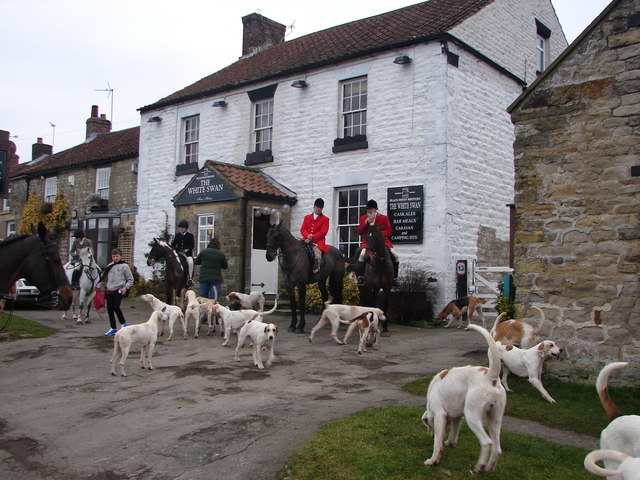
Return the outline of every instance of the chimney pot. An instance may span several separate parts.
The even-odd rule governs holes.
[[[242,56],[252,55],[270,46],[275,45],[284,41],[286,26],[272,20],[257,13],[253,13],[242,17],[243,27],[243,37]]]
[[[106,114],[100,114],[100,118],[104,120],[105,118],[106,120]]]
[[[37,139],[37,143],[39,144],[43,144],[43,138],[39,137]]]
[[[91,117],[98,117],[98,107],[97,105],[93,105],[91,108]]]

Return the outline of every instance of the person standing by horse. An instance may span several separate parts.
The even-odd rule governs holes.
[[[314,212],[305,216],[300,231],[302,236],[301,240],[311,245],[315,260],[313,270],[314,275],[320,271],[322,259],[322,254],[328,252],[330,248],[325,242],[325,238],[329,230],[330,219],[322,213],[324,206],[324,202],[322,198],[317,198],[314,203]]]
[[[81,229],[77,229],[74,233],[74,240],[71,247],[70,252],[70,261],[79,261],[79,249],[85,247],[89,247],[92,254],[93,254],[93,245],[91,240],[85,237],[84,231]],[[78,283],[80,276],[82,268],[75,268],[72,273],[72,288],[77,291],[79,287]]]
[[[179,253],[185,254],[188,263],[187,282],[187,286],[192,286],[193,282],[192,278],[194,266],[193,259],[193,250],[195,246],[195,240],[193,234],[188,231],[189,223],[183,219],[177,224],[179,232],[175,236],[170,246]]]
[[[378,206],[376,201],[371,199],[366,203],[367,213],[360,218],[357,233],[362,236],[362,241],[361,246],[356,252],[358,259],[355,267],[358,285],[364,285],[364,278],[363,278],[365,266],[364,262],[367,243],[367,236],[370,225],[374,225],[379,228],[384,238],[384,243],[392,255],[394,272],[393,279],[393,283],[396,284],[399,268],[399,258],[389,238],[392,234],[392,230],[390,222],[387,216],[378,212]]]
[[[194,265],[201,265],[199,280],[199,289],[201,297],[210,298],[217,298],[220,294],[223,279],[221,269],[228,269],[228,263],[224,253],[220,249],[220,243],[218,239],[214,237],[209,242],[208,246],[200,252],[194,261]]]
[[[111,255],[112,261],[105,269],[98,284],[98,288],[106,288],[105,298],[111,329],[104,334],[107,336],[113,336],[117,333],[115,318],[116,315],[122,327],[127,325],[124,315],[121,309],[121,302],[123,297],[134,283],[134,279],[128,264],[122,260],[122,252],[119,248],[114,248]]]

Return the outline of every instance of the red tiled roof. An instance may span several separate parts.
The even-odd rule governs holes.
[[[289,190],[258,169],[254,168],[211,161],[207,161],[206,165],[213,169],[226,179],[245,191],[255,193],[283,198],[291,200],[295,199],[295,193]]]
[[[44,158],[39,161],[19,164],[12,169],[10,174],[11,178],[24,175],[41,174],[63,170],[67,168],[82,166],[88,164],[99,164],[129,158],[137,158],[139,150],[139,136],[140,126],[100,135],[88,143],[84,143]]]
[[[272,46],[252,56],[244,58],[209,76],[150,105],[139,108],[145,111],[200,97],[212,95],[218,92],[248,84],[283,76],[364,55],[425,41],[448,31],[479,11],[494,0],[431,0],[425,2],[327,29]]]

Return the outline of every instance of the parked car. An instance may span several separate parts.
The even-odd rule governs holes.
[[[33,285],[25,279],[21,278],[16,282],[17,294],[15,301],[16,304],[32,304],[36,303],[37,299],[40,294],[39,290]]]

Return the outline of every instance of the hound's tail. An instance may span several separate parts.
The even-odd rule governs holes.
[[[370,311],[366,311],[355,317],[349,320],[344,320],[340,318],[338,318],[339,322],[345,324],[350,324],[362,319],[363,320],[368,317],[368,315],[374,313]]]
[[[325,303],[324,301],[324,307],[325,309],[329,307],[328,306],[332,304],[333,299],[330,295]]]
[[[534,305],[531,305],[531,307],[539,311],[541,317],[540,322],[540,324],[544,323],[546,321],[546,317],[543,310],[538,307]]]
[[[478,331],[485,339],[488,345],[489,349],[489,374],[490,378],[495,379],[499,379],[501,365],[499,352],[496,343],[490,333],[485,329],[479,326],[473,324],[469,324],[467,328]]]
[[[122,352],[119,339],[117,335],[114,338],[114,344],[113,353],[111,358],[110,363],[114,362],[118,356],[122,357]]]
[[[273,308],[270,310],[262,313],[262,315],[267,315],[271,314],[276,310],[277,306],[277,298],[275,298],[274,303],[275,301]]]
[[[507,316],[507,312],[503,312],[496,318],[494,323],[491,329],[490,334],[493,337],[495,337],[496,333],[496,329],[498,324],[502,321],[502,319],[506,314]]]
[[[605,365],[600,372],[597,378],[596,387],[602,405],[610,421],[619,416],[622,415],[609,396],[608,389],[608,380],[611,373],[628,365],[628,362],[616,362]]]
[[[584,465],[587,470],[592,473],[599,476],[611,476],[623,473],[619,470],[611,470],[600,467],[597,463],[606,460],[621,463],[630,458],[633,458],[628,455],[619,451],[613,450],[599,449],[601,450],[594,450],[587,455],[584,460]]]

